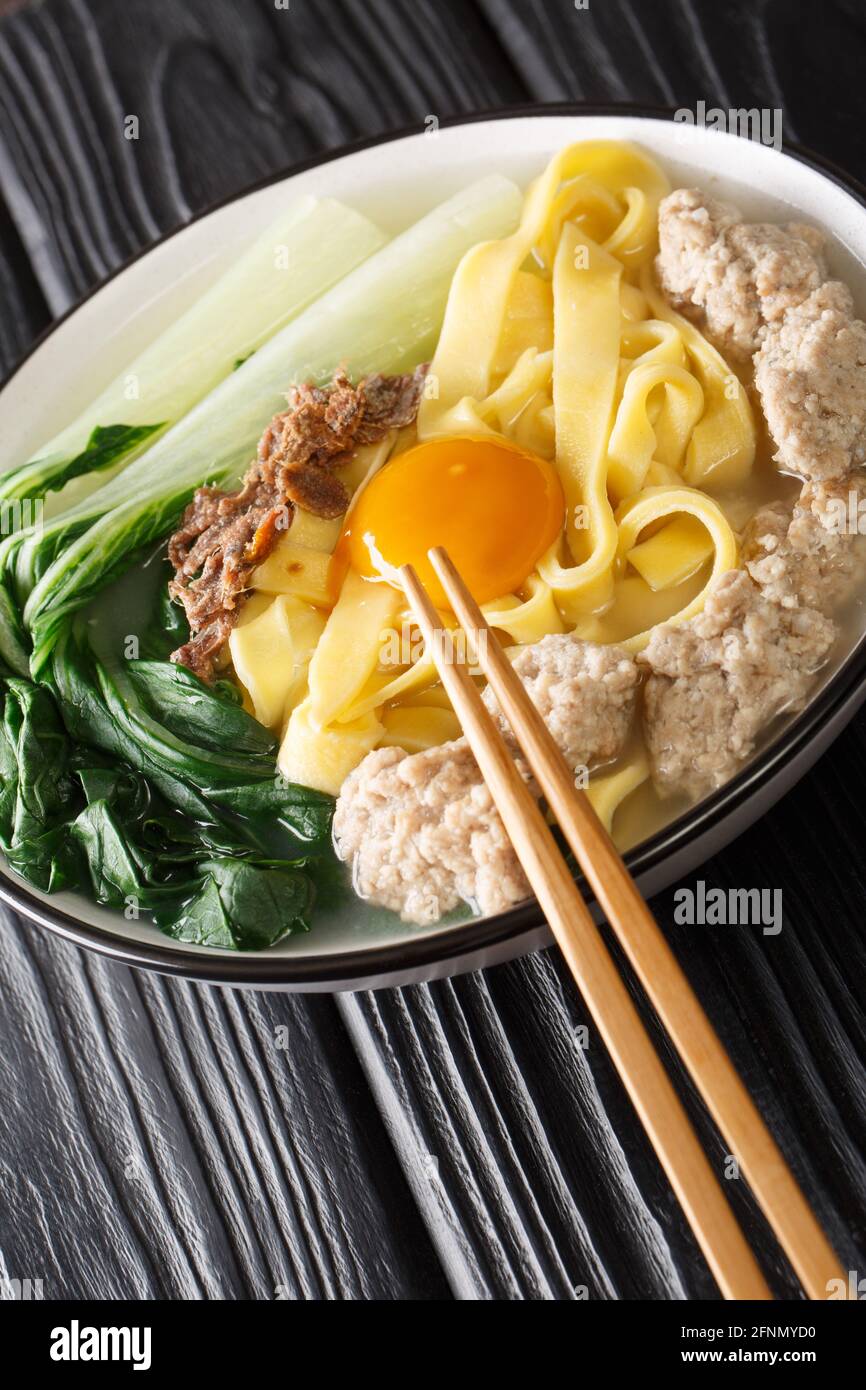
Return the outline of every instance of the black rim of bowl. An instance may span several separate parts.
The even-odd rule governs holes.
[[[33,895],[25,886],[4,875],[0,880],[0,899],[65,939],[124,964],[209,982],[239,985],[347,985],[420,971],[444,962],[489,951],[542,926],[543,917],[534,899],[491,917],[470,920],[416,940],[407,926],[407,938],[376,948],[295,957],[270,953],[228,955],[126,939],[111,930],[86,923]],[[639,876],[648,873],[698,835],[707,833],[747,802],[759,785],[806,749],[814,734],[853,697],[866,678],[866,642],[861,642],[804,712],[757,758],[725,786],[625,856],[630,872]],[[187,222],[148,245],[117,268],[42,333],[3,383],[4,387],[52,334],[109,282],[154,249],[198,221],[260,189],[348,155],[420,133],[416,126],[348,143],[282,169],[205,208]],[[671,121],[675,108],[636,104],[586,105],[566,102],[507,106],[441,120],[442,128],[525,117],[586,116],[624,116]],[[866,186],[826,158],[796,144],[784,142],[783,151],[838,184],[866,208]]]

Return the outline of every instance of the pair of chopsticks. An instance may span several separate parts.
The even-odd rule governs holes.
[[[430,550],[429,560],[548,804],[647,995],[810,1299],[826,1299],[830,1279],[847,1280],[836,1256],[627,869],[584,792],[578,790],[566,762],[499,643],[444,549]],[[725,1299],[771,1299],[769,1289],[670,1080],[537,803],[522,777],[468,670],[455,656],[455,647],[415,570],[406,564],[399,574],[422,634],[523,869]]]

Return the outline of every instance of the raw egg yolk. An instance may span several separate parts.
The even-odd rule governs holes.
[[[427,557],[428,548],[444,546],[479,604],[518,590],[563,529],[564,503],[559,477],[550,463],[503,440],[474,437],[454,437],[420,444],[387,463],[362,492],[350,512],[341,550],[351,566],[363,576],[373,577],[411,562],[438,608],[447,608],[447,601]]]

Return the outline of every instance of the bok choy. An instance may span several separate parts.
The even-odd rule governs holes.
[[[271,416],[285,406],[285,391],[292,382],[326,382],[342,360],[356,378],[375,371],[395,373],[411,368],[433,352],[453,274],[465,251],[480,240],[505,235],[516,225],[522,200],[516,185],[495,174],[453,196],[360,265],[262,347],[122,473],[21,545],[15,560],[16,592],[29,593],[23,618],[33,637],[32,673],[37,677],[44,669],[65,620],[127,565],[135,552],[168,532],[195,488],[207,482],[225,484],[237,481],[254,453],[257,440]]]
[[[78,498],[101,481],[100,473],[133,459],[151,434],[178,421],[232,371],[239,357],[248,357],[332,285],[386,242],[386,236],[365,217],[331,199],[305,197],[275,219],[196,302],[122,370],[81,415],[44,446],[36,460],[6,469],[0,476],[0,498],[42,497],[85,475],[97,475],[75,489]],[[53,499],[51,507],[62,510],[62,500]]]
[[[51,685],[10,677],[3,682],[0,728],[0,845],[11,867],[41,891],[75,888],[89,890],[97,901],[133,916],[148,910],[162,928],[179,939],[228,948],[258,949],[288,932],[305,929],[314,886],[305,866],[326,844],[332,811],[329,797],[284,783],[277,772],[273,738],[233,700],[202,684],[194,675],[162,662],[131,662],[129,673],[110,674],[90,648],[86,625],[71,628],[56,653]]]

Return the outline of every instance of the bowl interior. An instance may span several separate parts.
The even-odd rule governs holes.
[[[674,183],[697,184],[718,195],[734,197],[749,216],[778,220],[801,218],[822,226],[833,236],[832,270],[849,283],[862,310],[866,302],[866,210],[846,189],[806,163],[756,143],[690,126],[625,114],[607,116],[540,114],[466,124],[374,145],[291,176],[235,200],[166,239],[91,296],[26,361],[0,395],[0,435],[12,453],[33,456],[84,400],[95,395],[114,376],[118,360],[130,360],[144,343],[191,302],[282,207],[303,193],[334,197],[359,208],[391,232],[397,232],[469,181],[497,170],[525,186],[557,148],[575,139],[610,138],[636,140],[661,160]],[[347,898],[317,914],[313,931],[272,948],[268,957],[338,957],[345,952],[376,951],[408,939],[451,936],[457,952],[466,921],[452,920],[429,930],[407,927],[389,914],[369,912]],[[47,899],[27,888],[27,895],[128,943],[155,944],[189,955],[191,947],[175,945],[144,920],[129,922],[75,894],[59,894]],[[21,882],[0,865],[3,887],[14,892]],[[198,950],[202,956],[235,954]]]

